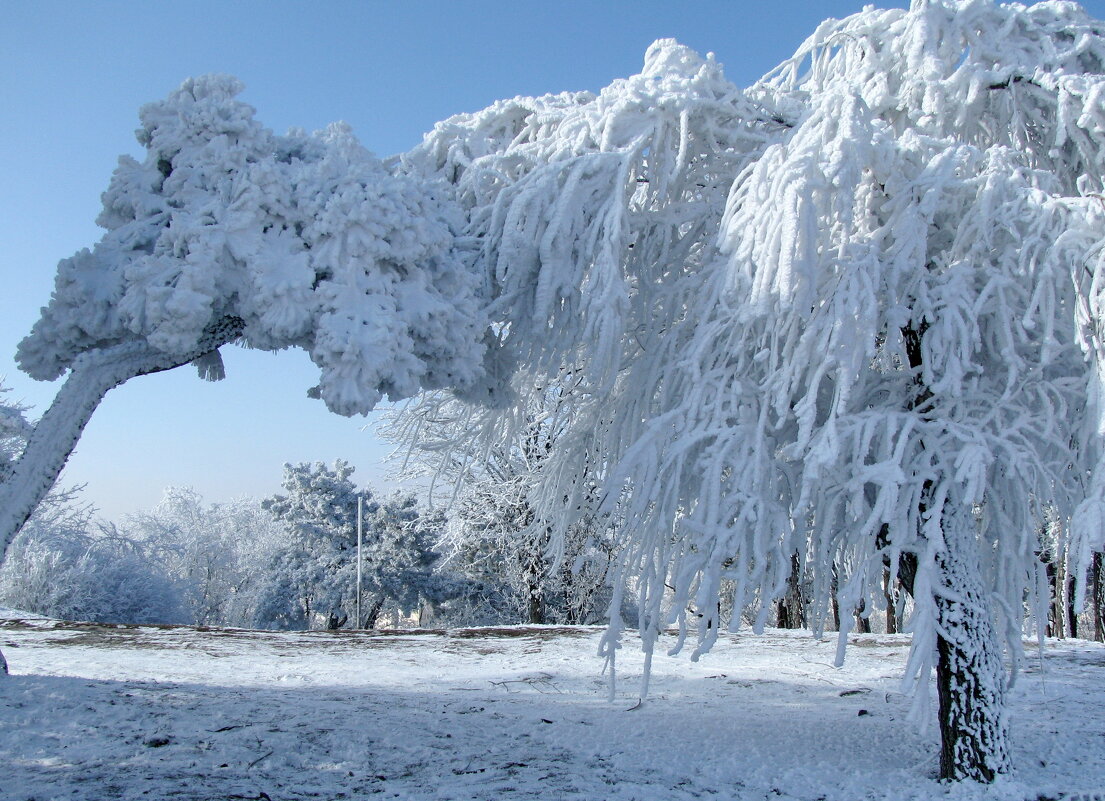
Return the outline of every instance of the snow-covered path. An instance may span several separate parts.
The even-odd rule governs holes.
[[[1016,799],[1105,797],[1105,647],[1082,641],[1049,642],[1047,662],[1032,661],[1014,693],[1013,724],[1019,774],[992,787],[941,785],[933,780],[937,761],[935,737],[904,722],[909,700],[896,692],[908,640],[878,635],[855,637],[844,669],[831,667],[834,643],[787,631],[725,638],[701,661],[656,656],[650,701],[632,712],[642,660],[632,640],[619,652],[618,699],[609,703],[597,648],[599,629],[520,628],[480,631],[393,634],[285,633],[112,626],[10,620],[0,623],[0,639],[14,675],[0,687],[0,798],[12,801],[71,799],[489,799],[560,798],[677,801],[681,799]]]

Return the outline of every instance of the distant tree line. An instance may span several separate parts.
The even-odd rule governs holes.
[[[491,496],[485,487],[483,514],[498,518],[492,531],[467,502],[451,518],[442,511],[422,508],[412,493],[381,496],[352,482],[353,467],[339,460],[332,465],[305,463],[285,466],[282,493],[266,499],[247,498],[209,504],[193,489],[170,487],[157,507],[111,523],[97,519],[78,491],[50,494],[13,543],[0,570],[0,605],[59,618],[107,622],[188,624],[272,629],[340,629],[404,625],[462,626],[522,623],[598,623],[605,619],[609,597],[605,571],[579,562],[554,567],[532,540],[511,538],[511,508],[502,503],[516,488]],[[361,596],[357,619],[357,499],[362,501]],[[613,557],[603,552],[603,567]]]

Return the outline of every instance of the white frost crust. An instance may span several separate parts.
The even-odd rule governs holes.
[[[61,262],[51,303],[19,350],[20,366],[37,378],[56,378],[84,351],[138,339],[168,354],[187,353],[209,325],[230,316],[245,320],[243,344],[262,349],[305,348],[321,370],[318,392],[332,410],[346,415],[368,412],[383,396],[408,397],[423,387],[470,384],[480,373],[484,319],[477,299],[478,283],[454,254],[454,236],[458,218],[440,187],[408,177],[394,177],[339,124],[310,136],[296,131],[278,137],[255,121],[252,108],[234,98],[242,84],[224,75],[188,80],[164,101],[144,106],[137,138],[148,150],[143,163],[123,156],[108,189],[99,223],[109,230],[99,244]]]

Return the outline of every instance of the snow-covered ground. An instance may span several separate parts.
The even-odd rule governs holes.
[[[629,639],[619,655],[617,701],[609,703],[597,647],[599,629],[528,628],[398,634],[285,633],[60,623],[41,619],[0,619],[0,640],[14,675],[0,683],[0,796],[7,801],[71,799],[488,799],[561,798],[672,801],[691,798],[850,801],[861,799],[1105,799],[1105,647],[1083,641],[1050,641],[1043,662],[1033,658],[1013,693],[1012,716],[1018,773],[992,787],[942,785],[933,779],[937,767],[936,732],[919,732],[905,720],[909,700],[896,692],[908,641],[904,636],[855,636],[844,668],[832,667],[834,643],[790,632],[724,637],[702,661],[656,656],[650,700],[634,710],[642,658]]]

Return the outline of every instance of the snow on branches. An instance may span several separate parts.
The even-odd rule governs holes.
[[[28,410],[20,404],[7,401],[3,397],[11,390],[0,382],[0,481],[6,480],[11,472],[12,464],[23,450],[27,438],[33,429],[32,425],[27,421],[24,414]]]
[[[484,320],[476,296],[477,284],[454,254],[455,212],[432,183],[392,175],[339,123],[310,136],[299,130],[278,137],[255,120],[253,108],[234,98],[243,88],[233,77],[209,76],[188,80],[164,101],[143,106],[138,138],[148,151],[143,162],[123,156],[105,196],[99,222],[108,232],[92,250],[83,250],[60,264],[53,299],[19,350],[19,363],[32,377],[50,379],[60,376],[83,352],[137,339],[165,354],[188,354],[212,326],[226,320],[240,321],[230,333],[248,346],[262,349],[305,348],[321,370],[318,393],[332,411],[347,415],[368,412],[383,396],[408,397],[424,387],[465,386],[478,374]],[[221,378],[221,364],[215,356],[198,362],[202,375]]]
[[[725,80],[713,57],[705,60],[669,39],[650,47],[643,74],[613,84],[596,97],[586,92],[502,101],[477,114],[459,115],[437,125],[420,147],[401,157],[405,173],[448,180],[468,217],[475,264],[482,269],[491,296],[490,315],[498,324],[500,359],[553,375],[578,352],[595,386],[607,389],[623,365],[625,348],[640,349],[631,338],[641,317],[679,313],[680,274],[703,259],[701,245],[716,228],[731,177],[761,151],[772,132],[788,125],[777,114],[753,102]]]
[[[273,551],[266,566],[253,621],[256,626],[284,628],[315,627],[334,629],[350,624],[354,628],[374,628],[380,615],[392,608],[408,614],[422,602],[446,593],[448,580],[433,573],[437,555],[432,549],[433,529],[441,522],[435,515],[421,516],[413,496],[399,494],[377,500],[369,489],[359,489],[350,478],[355,469],[338,459],[332,467],[321,463],[285,464],[282,486],[286,493],[268,498],[261,504],[285,531],[287,541]],[[359,558],[363,571],[361,620],[356,620]],[[363,545],[358,549],[358,498],[364,501]]]
[[[572,465],[598,462],[608,501],[638,535],[624,566],[638,580],[647,647],[666,623],[697,632],[696,655],[709,648],[719,629],[722,592],[736,611],[759,602],[758,629],[796,562],[812,566],[817,621],[825,618],[836,574],[840,606],[881,606],[883,567],[907,577],[915,598],[913,674],[927,677],[937,642],[947,671],[1000,670],[990,626],[999,626],[1014,654],[1019,650],[1022,595],[1036,586],[1038,528],[1048,516],[1071,520],[1076,552],[1086,557],[1102,537],[1102,323],[1105,34],[1074,3],[999,6],[987,0],[916,0],[909,10],[866,11],[842,21],[828,20],[791,58],[744,92],[726,82],[719,65],[667,39],[650,47],[643,72],[599,93],[519,99],[443,122],[403,162],[407,171],[450,181],[469,219],[475,261],[487,277],[501,355],[550,377],[566,369],[588,378],[571,401],[574,412],[532,495],[539,517],[573,508]],[[977,738],[989,754],[965,758],[952,734],[946,774],[988,779],[1008,765],[999,714]],[[1001,677],[976,675],[979,704],[1000,706]]]

